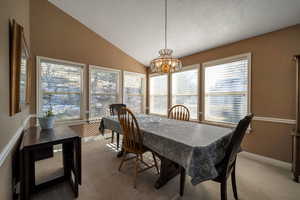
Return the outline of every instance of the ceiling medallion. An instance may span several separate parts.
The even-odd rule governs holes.
[[[182,64],[180,60],[172,57],[173,50],[167,48],[167,0],[165,0],[165,48],[160,50],[159,52],[160,56],[157,58],[151,61],[150,66],[151,71],[154,73],[170,73],[174,72],[179,71],[182,69]]]

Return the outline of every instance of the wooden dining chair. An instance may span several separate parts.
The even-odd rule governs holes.
[[[237,155],[240,150],[240,146],[242,141],[249,126],[254,115],[252,114],[251,114],[241,119],[234,131],[230,141],[226,150],[225,156],[223,160],[216,166],[219,176],[212,180],[218,182],[221,184],[220,190],[221,188],[221,200],[227,200],[227,180],[231,174],[232,186],[232,187],[235,199],[238,200],[235,171],[236,165],[236,161]],[[180,195],[183,195],[184,185],[185,171],[183,170],[182,169],[181,174]]]
[[[118,114],[118,118],[122,129],[123,135],[123,145],[122,147],[124,152],[122,161],[121,162],[119,167],[119,171],[120,171],[124,162],[135,158],[134,182],[134,188],[136,188],[136,184],[137,174],[144,171],[154,167],[156,167],[157,173],[159,173],[159,171],[155,155],[150,149],[146,148],[143,144],[143,137],[140,131],[139,126],[135,117],[133,113],[127,108],[121,108]],[[154,165],[150,165],[143,161],[143,154],[149,150],[152,154],[154,162]],[[139,165],[139,161],[147,167],[138,171]],[[129,158],[127,158],[128,153],[136,154],[134,155],[136,156]]]
[[[182,105],[176,105],[172,106],[169,110],[168,114],[168,118],[178,120],[189,121],[190,117],[190,113],[188,108],[186,106]]]
[[[119,111],[121,108],[125,108],[127,106],[124,104],[111,104],[110,106],[109,104],[110,115],[113,116],[117,116]],[[111,142],[112,144],[114,141],[115,132],[117,137],[116,140],[117,138],[117,151],[119,148],[120,141],[119,143],[120,138],[120,134],[114,131],[112,131]]]

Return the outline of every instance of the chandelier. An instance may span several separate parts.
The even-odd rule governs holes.
[[[165,40],[165,48],[160,50],[159,51],[160,56],[157,58],[156,58],[150,62],[150,68],[153,73],[171,73],[173,72],[180,71],[182,67],[182,64],[180,60],[176,58],[172,57],[173,50],[167,48],[167,0],[165,0],[165,36],[164,34]]]

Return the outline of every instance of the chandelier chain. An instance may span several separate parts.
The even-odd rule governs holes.
[[[165,49],[167,49],[167,0],[165,0]]]

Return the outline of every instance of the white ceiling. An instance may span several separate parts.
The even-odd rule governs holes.
[[[179,57],[187,55],[243,39],[269,32],[292,25],[300,23],[300,0],[168,0],[168,47],[174,50],[174,56]],[[164,47],[164,0],[48,0],[55,5],[84,24],[89,28],[103,37],[143,64],[149,65],[150,60],[158,56],[158,50]]]

